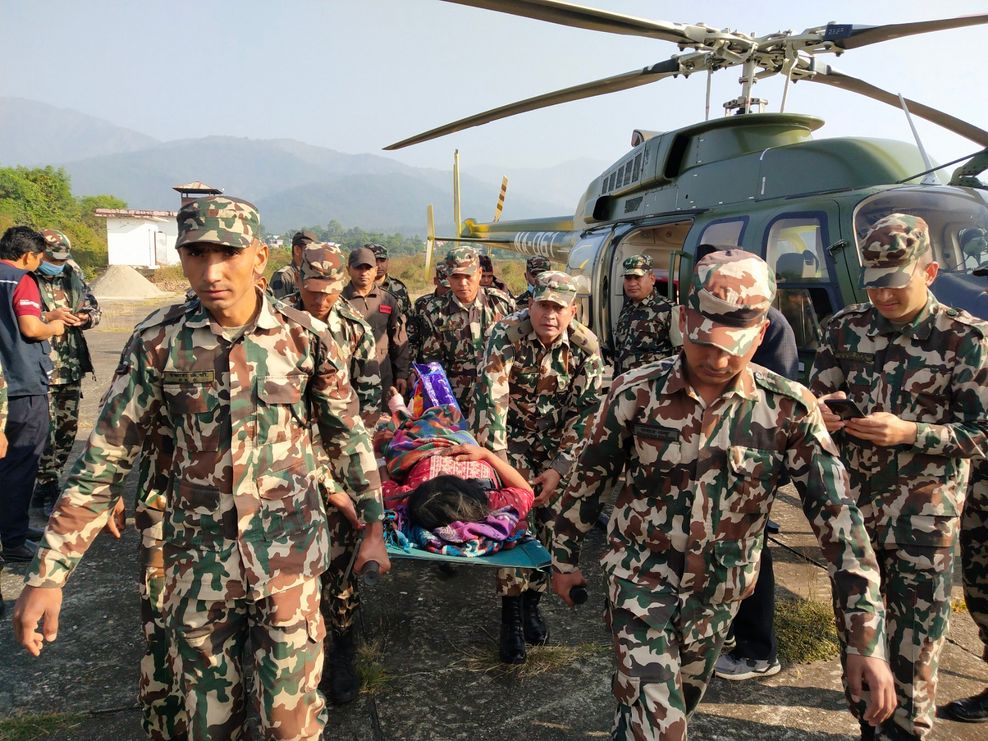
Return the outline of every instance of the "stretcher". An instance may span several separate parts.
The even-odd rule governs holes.
[[[536,569],[549,566],[551,562],[551,554],[534,538],[529,536],[519,541],[513,548],[499,551],[489,555],[470,557],[447,555],[432,552],[413,546],[406,550],[397,545],[387,544],[388,558],[443,562],[465,566],[484,566],[498,568],[527,568]]]

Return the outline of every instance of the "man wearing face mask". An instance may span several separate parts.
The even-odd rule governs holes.
[[[71,261],[71,242],[63,232],[46,228],[42,231],[46,244],[43,261],[36,272],[41,295],[44,321],[61,320],[67,329],[63,335],[51,338],[51,359],[55,368],[49,381],[48,398],[51,423],[47,445],[39,465],[32,506],[44,511],[45,517],[49,516],[60,493],[59,477],[75,441],[78,425],[82,378],[93,370],[90,354],[83,332],[96,326],[102,318],[98,303],[89,289],[77,265]]]

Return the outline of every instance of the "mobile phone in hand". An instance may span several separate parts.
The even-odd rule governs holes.
[[[824,402],[831,411],[839,417],[843,422],[851,419],[864,417],[864,414],[851,399],[825,399]]]

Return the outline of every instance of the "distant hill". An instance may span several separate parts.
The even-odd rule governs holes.
[[[83,114],[19,99],[0,99],[0,165],[60,164],[70,174],[75,195],[114,194],[135,208],[174,209],[178,202],[172,186],[195,179],[252,200],[260,207],[266,228],[277,233],[305,225],[323,225],[334,219],[347,226],[423,235],[425,228],[425,208],[430,202],[436,207],[438,230],[448,231],[452,213],[451,175],[448,171],[412,167],[375,154],[347,154],[293,140],[266,140],[221,136],[161,142]],[[586,184],[608,164],[579,159],[553,168],[509,171],[482,165],[461,178],[462,216],[491,219],[499,190],[501,173],[510,176],[504,219],[571,214]],[[29,147],[15,146],[19,139],[33,140],[29,127],[36,124],[49,133],[48,156],[41,137]],[[92,151],[102,136],[102,151]]]
[[[20,165],[31,166],[56,164],[71,160],[142,149],[157,144],[158,140],[139,132],[117,126],[98,118],[75,111],[21,98],[0,97],[0,156],[4,165]]]

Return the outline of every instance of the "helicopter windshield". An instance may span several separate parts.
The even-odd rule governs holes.
[[[860,258],[862,237],[875,222],[891,213],[900,212],[922,217],[929,225],[935,261],[939,263],[941,272],[969,274],[980,266],[988,266],[988,203],[983,192],[970,189],[937,187],[933,189],[920,186],[887,190],[866,199],[858,205],[854,218],[856,245]]]

